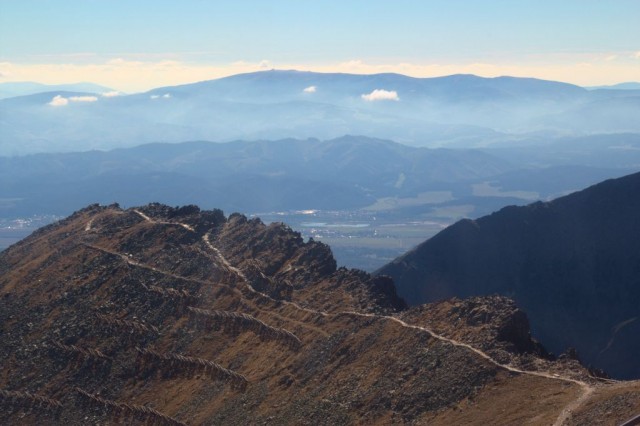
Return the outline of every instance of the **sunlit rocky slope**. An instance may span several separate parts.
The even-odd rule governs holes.
[[[554,361],[530,336],[526,316],[508,299],[497,297],[457,300],[407,309],[390,279],[337,268],[328,246],[306,241],[282,224],[269,225],[234,214],[227,218],[219,211],[202,211],[193,206],[174,208],[154,204],[136,209],[92,205],[62,221],[42,229],[0,254],[0,405],[4,424],[333,424],[583,424],[584,419],[609,425],[629,417],[640,408],[639,385],[596,378],[569,356]]]

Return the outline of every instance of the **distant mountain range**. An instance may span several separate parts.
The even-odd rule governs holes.
[[[546,139],[559,136],[617,132],[640,132],[640,90],[589,90],[565,83],[514,77],[483,78],[471,75],[456,75],[434,78],[414,78],[396,74],[356,75],[273,70],[239,75],[198,83],[155,89],[145,93],[111,97],[100,96],[101,90],[77,87],[0,100],[0,114],[3,118],[0,136],[0,155],[103,149],[133,146],[149,142],[179,142],[187,140],[227,141],[236,139],[331,138],[352,134],[391,139],[410,145],[476,147],[530,135],[546,134]]]
[[[107,204],[117,201],[125,205],[137,205],[154,201],[177,205],[197,203],[207,208],[217,206],[229,212],[238,211],[247,213],[305,209],[350,210],[371,207],[374,211],[397,212],[401,217],[414,219],[426,216],[434,208],[462,206],[474,218],[511,203],[523,203],[564,194],[610,177],[622,176],[640,164],[640,137],[632,135],[613,135],[607,138],[568,140],[548,149],[548,158],[534,148],[481,150],[417,148],[379,139],[356,136],[347,136],[326,141],[289,139],[274,141],[238,141],[227,143],[191,142],[176,144],[151,144],[116,150],[0,157],[0,217],[24,217],[36,214],[68,214],[84,205],[97,202]],[[581,147],[583,158],[564,158],[577,147]],[[611,149],[613,145],[630,149]],[[440,194],[435,200],[428,194]]]
[[[40,93],[59,91],[70,92],[84,92],[100,94],[114,92],[113,89],[100,85],[88,82],[68,84],[59,84],[53,85],[34,82],[7,82],[3,83],[0,83],[0,99],[13,97],[30,95]]]
[[[600,89],[623,90],[640,90],[640,82],[623,82],[625,83],[620,83],[612,85],[597,86],[587,87],[589,89]]]
[[[421,192],[449,186],[461,181],[480,180],[514,169],[509,162],[480,151],[416,148],[384,140],[350,136],[327,141],[317,139],[220,143],[194,142],[178,144],[152,144],[104,152],[99,151],[0,158],[0,186],[4,203],[0,205],[0,212],[7,216],[39,212],[66,214],[83,205],[94,202],[110,203],[116,201],[128,205],[157,201],[175,204],[201,203],[206,206],[217,205],[228,211],[250,212],[301,209],[337,209],[342,210],[367,207],[382,197],[411,197]]]
[[[640,351],[640,209],[640,172],[620,178],[606,181],[579,192],[548,202],[539,202],[521,207],[512,206],[476,220],[461,220],[376,272],[394,277],[399,294],[412,305],[453,297],[467,297],[477,295],[502,294],[513,298],[529,315],[534,333],[551,349],[559,353],[573,346],[586,363],[602,368],[618,378],[640,378],[640,366],[637,355]]]

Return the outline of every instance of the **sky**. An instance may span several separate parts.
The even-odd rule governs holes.
[[[170,0],[0,0],[0,82],[33,81],[50,84],[94,82],[128,93],[159,87],[212,79],[234,74],[269,69],[293,69],[323,72],[373,73],[395,72],[417,77],[431,77],[462,73],[491,77],[505,75],[562,81],[585,86],[605,85],[640,80],[640,0],[386,0],[236,0],[232,1]]]

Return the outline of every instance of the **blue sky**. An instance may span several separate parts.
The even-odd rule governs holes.
[[[214,1],[78,0],[0,0],[0,82],[32,80],[50,83],[92,81],[127,91],[144,90],[158,85],[176,84],[268,68],[294,68],[326,72],[335,71],[364,73],[395,72],[424,77],[456,73],[473,73],[487,76],[506,75],[529,76],[592,85],[640,80],[640,0],[595,1],[591,0],[534,1],[460,0],[436,1],[423,0],[365,1],[259,0]]]

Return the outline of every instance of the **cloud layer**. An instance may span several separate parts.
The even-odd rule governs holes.
[[[73,102],[95,102],[99,99],[95,96],[73,96],[68,98],[70,99],[69,100]]]
[[[166,93],[162,95],[154,94],[155,95],[150,95],[150,99],[158,99],[160,98],[167,99],[171,98],[171,94],[167,93]]]
[[[384,100],[399,101],[400,99],[396,91],[389,91],[382,89],[376,89],[371,92],[372,93],[360,95],[363,100],[371,102],[376,101],[386,101]]]
[[[69,100],[65,98],[60,95],[56,95],[48,104],[48,105],[56,107],[60,106],[64,106],[68,104]]]
[[[66,98],[60,95],[57,95],[52,98],[52,100],[47,104],[54,107],[65,106],[69,104],[69,102],[95,102],[99,99],[95,96],[73,96]]]

